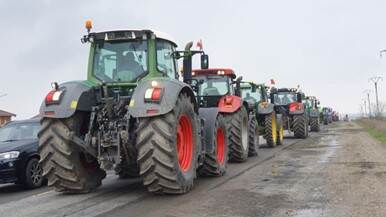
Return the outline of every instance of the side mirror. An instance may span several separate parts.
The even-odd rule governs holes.
[[[209,67],[209,56],[206,54],[202,54],[201,57],[201,69],[208,69]]]
[[[297,102],[302,103],[302,94],[301,93],[297,93]]]
[[[237,78],[235,84],[236,84],[235,91],[235,95],[241,97],[241,84],[242,76],[241,76]]]
[[[257,89],[256,85],[252,85],[251,93],[252,91],[254,94],[257,90]]]
[[[275,99],[274,95],[276,95],[272,92],[271,94],[270,92],[270,100],[273,105],[275,103]]]

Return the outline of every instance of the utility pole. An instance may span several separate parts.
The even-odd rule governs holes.
[[[371,90],[367,90],[369,89],[365,90],[364,92],[367,96],[368,102],[369,118],[371,119],[371,109],[370,94]]]
[[[380,113],[379,108],[378,91],[378,82],[382,80],[383,80],[383,78],[379,76],[374,76],[375,77],[371,77],[369,80],[369,81],[374,83],[375,88],[376,100],[377,115],[381,114]]]
[[[363,101],[364,105],[364,117],[366,117],[367,113],[366,104],[366,100],[364,97]]]

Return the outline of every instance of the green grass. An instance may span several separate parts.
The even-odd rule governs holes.
[[[386,132],[384,132],[377,130],[377,129],[370,126],[365,123],[360,121],[359,124],[372,136],[381,142],[386,144]]]

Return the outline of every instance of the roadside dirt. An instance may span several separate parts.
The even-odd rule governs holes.
[[[276,155],[271,159],[223,185],[196,196],[193,200],[181,200],[177,206],[152,211],[149,216],[165,216],[169,217],[186,216],[261,216],[286,217],[386,217],[386,145],[380,143],[368,135],[357,124],[340,122],[332,125],[318,134],[313,134],[312,138],[295,143]]]
[[[386,145],[379,142],[364,132],[356,124],[348,123],[336,128],[337,132],[346,132],[337,138],[337,143],[344,145],[337,153],[335,158],[328,163],[326,168],[328,180],[328,192],[330,200],[327,207],[330,211],[331,216],[359,216],[382,217],[386,216]]]
[[[386,134],[386,119],[363,119],[360,121],[367,125],[378,130],[382,132],[385,132]]]

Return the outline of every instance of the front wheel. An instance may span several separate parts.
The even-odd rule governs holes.
[[[29,160],[25,168],[24,179],[24,184],[27,188],[31,189],[33,188],[37,188],[41,186],[43,182],[42,169],[37,158],[33,158]]]
[[[213,141],[214,149],[212,153],[207,153],[202,166],[199,170],[200,175],[207,176],[220,176],[225,174],[227,165],[228,155],[229,137],[227,133],[225,121],[221,114],[219,115],[216,120],[215,126],[213,130]]]
[[[136,144],[138,151],[137,161],[139,166],[140,175],[142,176],[144,185],[147,187],[148,191],[158,194],[180,194],[188,192],[193,186],[193,182],[196,177],[197,161],[200,148],[200,141],[198,115],[195,113],[193,105],[188,95],[182,93],[177,100],[176,104],[172,111],[164,115],[139,119],[139,123],[137,131],[137,139]]]
[[[249,146],[248,157],[257,156],[258,154],[257,150],[259,149],[259,129],[256,118],[255,117],[251,117],[249,123]]]

